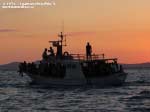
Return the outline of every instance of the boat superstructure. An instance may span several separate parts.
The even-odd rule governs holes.
[[[53,47],[56,47],[57,51],[54,55],[49,55],[48,58],[41,60],[38,65],[37,65],[33,63],[28,63],[28,64],[25,62],[20,64],[19,66],[19,70],[21,74],[24,73],[28,75],[32,80],[34,82],[38,84],[45,84],[50,86],[55,85],[91,85],[106,86],[106,85],[110,86],[115,85],[119,85],[123,84],[125,80],[127,75],[123,70],[122,66],[117,63],[117,59],[115,58],[106,59],[104,55],[105,54],[92,54],[91,53],[90,58],[87,58],[85,54],[71,54],[67,51],[63,51],[63,47],[66,46],[66,39],[62,32],[58,35],[60,39],[56,41],[48,41],[51,43]]]

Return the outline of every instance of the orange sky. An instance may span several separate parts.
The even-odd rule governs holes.
[[[149,16],[150,9],[150,0],[86,0],[53,0],[56,4],[55,6],[43,7],[31,9],[4,9],[0,8],[1,21],[0,28],[0,64],[6,63],[14,61],[21,61],[26,60],[30,61],[34,60],[41,59],[41,54],[44,48],[49,46],[48,41],[56,39],[58,34],[61,30],[62,21],[64,21],[65,27],[65,32],[69,34],[67,38],[68,46],[65,48],[71,52],[80,53],[85,52],[85,45],[87,41],[91,42],[93,49],[93,53],[105,53],[107,57],[115,57],[119,58],[119,62],[126,63],[131,63],[150,62],[150,14]],[[36,0],[36,1],[49,1],[47,0]],[[0,3],[4,1],[11,1],[9,0],[2,0]],[[14,0],[15,2],[20,1],[18,0]],[[31,1],[35,1],[35,0],[30,0]]]

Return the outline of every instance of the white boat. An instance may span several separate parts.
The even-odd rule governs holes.
[[[62,39],[61,40],[55,41],[50,41],[54,47],[60,48],[58,53],[58,48],[57,50],[57,54],[45,61],[41,60],[41,62],[39,65],[31,64],[21,63],[19,67],[20,69],[20,73],[24,73],[28,75],[34,83],[39,84],[43,84],[49,86],[58,86],[56,85],[63,86],[74,86],[87,85],[106,86],[122,85],[125,81],[127,74],[123,70],[122,66],[117,63],[117,59],[116,58],[110,59],[106,59],[103,54],[92,54],[88,60],[86,57],[86,55],[82,54],[70,54],[67,52],[62,53],[63,51],[63,47],[66,45],[63,45],[64,40],[64,36],[62,33],[58,36]]]

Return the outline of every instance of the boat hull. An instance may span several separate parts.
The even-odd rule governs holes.
[[[51,86],[75,86],[88,85],[103,86],[101,87],[106,86],[118,86],[123,84],[124,83],[127,76],[127,74],[123,72],[124,73],[116,73],[111,75],[100,77],[91,78],[77,79],[72,79],[68,78],[67,80],[67,78],[61,79],[57,79],[49,77],[44,77],[39,75],[35,75],[29,74],[28,75],[31,79],[33,83],[42,85]]]

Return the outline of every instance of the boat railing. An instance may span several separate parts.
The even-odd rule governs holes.
[[[92,54],[91,57],[90,55],[88,59],[87,58],[85,54],[69,54],[74,58],[72,59],[78,60],[93,60],[104,59],[104,57],[105,59],[104,54]]]

